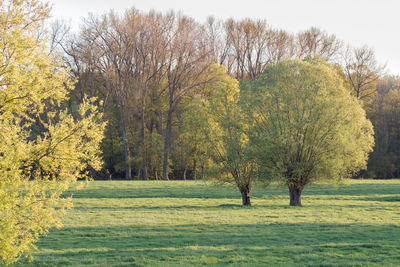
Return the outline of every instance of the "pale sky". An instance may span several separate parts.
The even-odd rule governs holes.
[[[225,19],[231,17],[237,19],[248,17],[266,19],[271,26],[283,29],[293,33],[315,26],[335,35],[345,42],[355,46],[367,45],[375,50],[378,61],[382,64],[387,64],[387,74],[400,75],[400,0],[263,0],[200,0],[196,1],[184,0],[48,0],[53,6],[53,17],[71,20],[73,29],[78,29],[82,18],[86,17],[89,13],[102,14],[112,9],[118,12],[122,12],[128,8],[134,7],[142,11],[148,11],[152,9],[163,13],[170,10],[181,11],[186,15],[190,16],[201,22],[211,15],[217,18]]]

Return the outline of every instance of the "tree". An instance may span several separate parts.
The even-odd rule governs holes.
[[[381,75],[383,74],[385,67],[378,64],[376,60],[374,50],[365,46],[358,48],[353,48],[348,46],[343,54],[344,66],[344,70],[348,79],[349,80],[354,93],[358,99],[369,102],[376,92],[376,83]]]
[[[290,206],[300,206],[302,192],[305,186],[317,180],[324,179],[334,180],[353,173],[365,167],[369,152],[371,151],[374,143],[372,126],[358,100],[349,93],[343,86],[343,82],[336,69],[317,58],[311,61],[289,60],[267,67],[255,85],[250,87],[246,92],[248,112],[250,117],[254,124],[250,137],[253,152],[260,168],[260,175],[267,180],[277,180],[288,186],[290,194]]]
[[[342,42],[334,35],[329,35],[325,32],[315,27],[311,27],[310,29],[298,33],[296,37],[296,56],[300,58],[313,57],[319,56],[327,61],[331,61],[336,59],[342,46]]]
[[[147,151],[145,129],[146,119],[145,121],[146,104],[146,100],[148,97],[148,91],[153,90],[154,91],[161,87],[161,82],[164,78],[165,66],[167,63],[167,49],[168,41],[167,34],[169,33],[170,25],[170,16],[163,16],[158,13],[151,12],[143,16],[140,23],[131,20],[131,16],[126,16],[127,23],[131,23],[129,28],[139,27],[138,32],[129,37],[136,41],[134,42],[135,66],[134,79],[140,92],[139,95],[140,101],[140,134],[142,153],[142,167],[143,179],[147,181]]]
[[[134,40],[128,34],[127,26],[116,13],[111,12],[100,18],[92,16],[87,22],[87,28],[84,30],[87,37],[95,46],[98,52],[97,69],[105,78],[106,86],[112,93],[116,99],[117,105],[119,109],[119,115],[124,150],[125,168],[125,179],[132,179],[131,166],[131,156],[129,147],[125,109],[126,105],[126,96],[130,90],[132,70],[135,66],[133,54],[133,46]],[[130,14],[134,19],[138,20],[139,13],[133,9]],[[93,60],[93,57],[89,51],[88,59]],[[137,28],[130,28],[131,31],[137,31]]]
[[[266,65],[289,58],[293,55],[293,37],[282,30],[275,30],[270,27],[265,20],[257,20],[245,19],[238,21],[230,19],[225,22],[225,34],[226,38],[224,50],[227,50],[227,60],[220,61],[227,66],[228,73],[236,77],[239,81],[246,80],[250,80],[255,81],[263,71]],[[224,55],[225,53],[220,53]]]
[[[193,19],[181,15],[171,16],[173,26],[169,34],[169,40],[167,48],[167,55],[168,61],[166,65],[166,75],[168,95],[168,106],[164,144],[163,169],[163,180],[168,180],[168,165],[169,153],[171,142],[171,130],[173,119],[173,114],[181,100],[192,91],[199,87],[209,83],[212,78],[209,74],[210,66],[210,59],[211,55],[210,51],[203,41],[203,33],[200,27]]]
[[[204,31],[205,44],[210,47],[211,54],[212,56],[212,60],[218,64],[226,66],[228,73],[232,74],[232,66],[234,62],[233,58],[229,55],[230,49],[230,44],[228,40],[228,33],[225,26],[224,22],[216,19],[213,17],[208,17],[206,22],[203,27]]]
[[[215,70],[219,75],[219,80],[212,87],[209,97],[200,101],[197,98],[197,104],[186,114],[190,119],[186,118],[187,122],[192,124],[192,128],[198,128],[197,132],[204,135],[209,144],[210,156],[217,165],[218,179],[227,182],[234,183],[242,194],[242,205],[251,205],[250,195],[251,193],[251,180],[253,172],[254,163],[248,156],[248,144],[249,140],[246,133],[249,127],[239,104],[240,96],[239,86],[237,80],[225,74],[226,69],[223,67],[219,67]]]
[[[176,156],[177,161],[184,161],[185,168],[192,163],[192,176],[195,181],[198,177],[198,169],[201,169],[200,178],[204,178],[204,171],[208,164],[211,160],[210,155],[211,146],[207,139],[207,136],[201,132],[206,121],[205,115],[200,112],[203,110],[202,104],[207,95],[196,94],[190,101],[185,108],[185,110],[182,115],[181,125],[182,129],[177,141],[180,145],[174,149],[175,155],[177,150],[179,152],[186,151],[190,156],[183,160],[181,154]]]
[[[78,178],[85,178],[92,168],[99,169],[101,164],[99,153],[99,144],[102,138],[102,130],[104,123],[92,100],[85,99],[81,105],[75,105],[67,98],[72,84],[65,71],[53,56],[49,56],[46,34],[36,35],[37,31],[42,28],[44,21],[49,15],[50,10],[48,5],[35,0],[17,1],[0,1],[0,51],[0,129],[0,211],[0,262],[7,264],[16,262],[20,256],[31,248],[40,235],[46,233],[51,226],[60,225],[59,215],[71,205],[69,199],[60,199],[60,195]]]

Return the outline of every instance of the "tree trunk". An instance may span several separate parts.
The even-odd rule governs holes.
[[[141,134],[142,152],[142,164],[143,178],[144,180],[148,180],[147,173],[147,167],[146,156],[145,137],[145,130],[144,115],[145,109],[144,104],[145,106],[144,100],[142,100],[141,115]]]
[[[196,159],[193,159],[194,163],[193,162],[194,175],[193,173],[194,180],[197,180],[197,165],[196,167],[197,164]]]
[[[289,186],[290,198],[290,206],[302,206],[301,201],[302,189],[297,188],[294,186]]]
[[[121,120],[121,124],[123,137],[124,153],[125,158],[126,170],[125,178],[128,180],[132,179],[131,174],[131,166],[130,157],[129,148],[127,140],[126,130],[124,116],[122,100],[122,91],[120,88],[119,97],[119,105]]]
[[[168,156],[171,130],[172,116],[172,109],[171,104],[167,115],[166,136],[165,134],[165,138],[164,149],[163,170],[163,180],[169,180],[168,177]]]
[[[187,167],[186,169],[186,166],[183,172],[183,180],[186,180]]]
[[[154,127],[154,118],[151,118],[150,122],[150,126],[149,131],[150,131],[150,135],[152,135]]]
[[[105,172],[106,174],[106,179],[108,180],[112,180],[112,175],[108,169],[107,168]]]
[[[251,190],[251,189],[248,183],[247,185],[240,187],[239,189],[241,193],[242,197],[242,205],[245,206],[251,206],[250,196]]]

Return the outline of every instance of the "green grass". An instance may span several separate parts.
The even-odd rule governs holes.
[[[23,258],[16,266],[197,266],[205,265],[264,266],[400,266],[400,180],[377,181],[369,180],[351,180],[346,186],[316,185],[306,188],[302,200],[304,207],[288,207],[289,197],[287,188],[275,186],[253,190],[252,207],[241,207],[240,191],[232,187],[218,187],[199,182],[183,181],[170,182],[152,181],[97,181],[78,191],[71,190],[66,195],[74,194],[74,207],[63,219],[64,225],[63,229],[52,229],[48,235],[39,239],[32,263]]]

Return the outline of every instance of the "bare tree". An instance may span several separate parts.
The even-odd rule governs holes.
[[[225,29],[227,51],[226,60],[221,62],[226,65],[229,74],[233,75],[236,79],[240,80],[249,79],[255,81],[263,71],[265,67],[269,64],[275,63],[293,56],[294,52],[293,37],[285,31],[272,29],[265,20],[256,20],[246,19],[239,21],[229,19],[224,23]]]
[[[315,27],[311,27],[310,29],[304,31],[297,34],[295,42],[296,46],[296,56],[300,58],[304,58],[308,56],[312,57],[319,56],[327,61],[332,61],[336,60],[342,47],[342,43],[334,34],[330,35],[323,31]]]
[[[243,23],[238,22],[232,19],[230,19],[225,22],[225,30],[227,33],[227,42],[230,48],[230,53],[234,59],[234,64],[233,69],[236,79],[241,80],[245,79],[245,73],[246,73],[245,69],[246,65],[245,61],[246,55],[246,46],[245,48],[246,43],[244,33]]]
[[[376,88],[376,83],[380,76],[384,74],[385,66],[379,65],[376,59],[374,50],[366,46],[363,46],[359,48],[355,48],[348,46],[342,54],[343,62],[343,67],[346,75],[357,98],[365,100],[369,98],[375,94]]]
[[[267,41],[267,61],[269,64],[276,63],[286,59],[292,58],[294,55],[294,37],[290,34],[283,30],[270,29],[267,33],[268,36]]]
[[[248,19],[242,21],[245,40],[245,50],[246,70],[248,75],[251,80],[256,80],[262,72],[264,68],[267,63],[266,55],[268,39],[268,26],[266,20],[260,20],[252,21]]]
[[[70,23],[65,21],[66,20],[57,19],[50,24],[49,29],[49,53],[54,54],[58,56],[62,56],[63,54],[62,44],[66,41],[68,37],[71,30],[71,26]]]
[[[204,29],[204,45],[209,47],[211,54],[211,59],[215,62],[221,65],[225,65],[228,73],[232,73],[232,66],[234,61],[232,56],[230,56],[230,47],[228,41],[228,33],[225,29],[224,22],[220,20],[218,20],[213,17],[208,17],[203,27]]]

